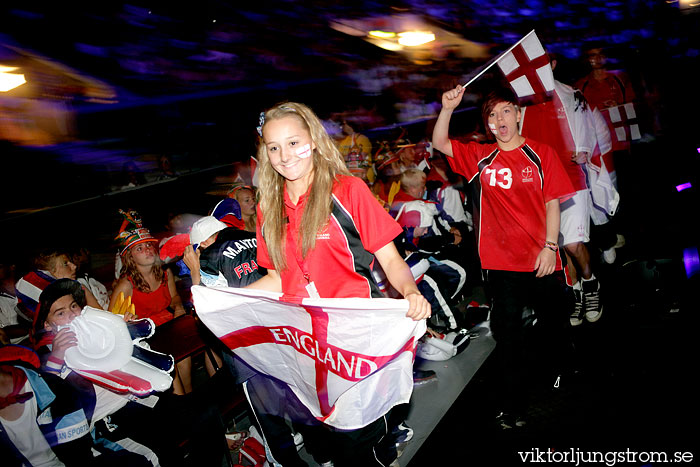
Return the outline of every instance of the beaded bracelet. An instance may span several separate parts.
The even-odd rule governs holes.
[[[558,250],[558,244],[554,242],[546,241],[544,244],[544,248],[547,248],[553,251],[553,252],[557,252]]]

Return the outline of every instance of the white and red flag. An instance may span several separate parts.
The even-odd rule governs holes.
[[[404,315],[408,310],[408,301],[382,298],[303,299],[300,304],[280,301],[280,294],[250,289],[194,287],[192,293],[198,315],[207,327],[233,352],[255,370],[284,382],[318,420],[339,429],[355,429],[365,426],[385,414],[395,405],[408,402],[413,388],[412,370],[417,341],[426,331],[425,321],[414,321]]]
[[[499,67],[517,95],[519,99],[540,102],[545,100],[554,92],[554,79],[549,58],[537,36],[533,30],[508,51],[501,55],[497,62]]]
[[[632,102],[600,110],[603,116],[610,127],[613,138],[613,149],[616,150],[620,149],[620,144],[633,140],[637,140],[641,138],[641,134],[634,105]]]
[[[532,30],[515,44],[487,64],[464,86],[465,88],[495,64],[497,64],[521,102],[528,104],[542,102],[550,98],[554,90],[554,79],[549,58],[534,30]]]

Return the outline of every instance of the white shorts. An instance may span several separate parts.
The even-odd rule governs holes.
[[[590,239],[590,215],[588,199],[589,195],[589,189],[579,191],[571,198],[561,203],[560,207],[561,211],[560,229],[560,233],[563,239],[560,243],[562,245],[568,245],[578,242],[587,243]]]

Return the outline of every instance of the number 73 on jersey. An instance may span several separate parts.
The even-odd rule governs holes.
[[[513,178],[512,177],[512,173],[510,168],[502,168],[497,170],[495,169],[485,169],[484,174],[487,179],[490,186],[498,186],[505,189],[509,189],[512,185]]]

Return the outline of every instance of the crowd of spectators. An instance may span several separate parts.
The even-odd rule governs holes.
[[[641,0],[625,3],[576,1],[545,8],[540,0],[515,5],[505,2],[471,2],[467,5],[447,5],[442,2],[408,1],[403,9],[368,1],[350,6],[314,2],[293,5],[282,2],[273,7],[250,5],[230,7],[223,4],[196,9],[173,6],[162,8],[138,2],[110,5],[95,5],[80,11],[70,11],[59,6],[51,8],[14,7],[7,12],[14,20],[12,33],[20,43],[35,44],[29,32],[41,27],[58,37],[54,43],[43,43],[44,54],[108,81],[117,88],[116,101],[129,100],[133,97],[163,95],[224,86],[248,87],[276,83],[272,69],[283,71],[288,82],[316,79],[341,79],[364,94],[387,100],[389,106],[399,103],[426,106],[440,102],[434,83],[447,73],[454,75],[465,74],[480,64],[441,52],[426,67],[381,51],[357,38],[349,37],[330,28],[331,21],[412,12],[478,43],[487,44],[494,53],[515,42],[525,33],[521,25],[526,24],[555,46],[554,51],[569,59],[580,58],[579,44],[582,40],[599,39],[619,47],[643,48],[662,37],[674,56],[692,55],[694,48],[690,39],[664,29],[660,19],[667,18],[672,22],[678,13],[676,6]],[[394,109],[389,121],[416,115],[403,109]],[[53,94],[66,95],[76,90],[56,89]],[[412,95],[402,94],[403,89],[411,89]]]
[[[215,393],[233,391],[234,380],[215,379],[218,371],[231,369],[230,362],[223,364],[220,356],[225,352],[197,322],[189,290],[191,284],[242,286],[241,277],[250,273],[260,277],[254,251],[237,262],[245,261],[245,269],[221,256],[222,250],[244,238],[255,238],[255,187],[246,180],[232,185],[226,198],[215,206],[202,206],[201,215],[176,216],[186,224],[173,226],[173,231],[151,234],[135,211],[123,211],[123,224],[115,230],[117,249],[114,277],[96,278],[90,272],[90,252],[82,245],[65,245],[38,253],[34,259],[35,268],[29,272],[17,271],[14,262],[2,260],[3,343],[36,347],[45,362],[37,368],[29,353],[8,357],[2,368],[22,368],[25,374],[48,372],[66,377],[63,356],[66,348],[76,344],[75,337],[58,325],[69,323],[86,303],[94,308],[112,310],[126,295],[134,306],[124,319],[150,317],[157,326],[150,347],[176,355],[182,338],[201,340],[209,349],[204,363],[210,383],[219,386]],[[488,316],[468,312],[487,309],[489,302],[464,304],[474,288],[482,285],[470,196],[464,179],[452,171],[443,154],[433,149],[428,137],[414,143],[402,133],[397,140],[373,141],[357,132],[345,120],[334,137],[353,174],[369,184],[378,203],[398,221],[403,233],[393,242],[410,267],[422,295],[429,301],[432,312],[419,356],[429,359],[450,359],[458,350],[436,352],[426,343],[460,335],[466,340],[469,329]],[[191,357],[181,353],[175,372],[173,389],[160,396],[155,408],[146,408],[73,375],[74,390],[84,399],[86,394],[97,394],[96,405],[88,405],[86,423],[99,440],[124,443],[122,436],[130,436],[147,449],[143,452],[130,446],[123,451],[150,459],[158,457],[163,465],[180,462],[172,457],[185,456],[183,433],[175,434],[170,421],[173,410],[181,414],[177,423],[193,423],[204,431],[185,431],[193,440],[190,461],[222,454],[225,447],[224,424],[216,408],[217,398],[193,382]],[[374,273],[381,290],[387,297],[397,297],[379,267]],[[132,423],[135,417],[149,416],[159,437]],[[7,435],[12,439],[12,414],[2,413]],[[55,448],[54,455],[71,463],[64,449]],[[18,452],[29,458],[31,450],[12,442]],[[44,374],[55,392],[62,382]],[[100,462],[107,462],[115,453],[102,451]],[[485,140],[485,134],[469,134],[467,140]],[[104,428],[121,424],[118,436]],[[417,374],[416,382],[424,380],[431,375]],[[201,397],[212,397],[207,405]]]
[[[170,231],[152,235],[136,211],[123,211],[124,222],[113,230],[117,247],[113,275],[97,278],[90,269],[90,251],[82,244],[38,245],[31,259],[32,267],[19,271],[18,265],[28,263],[4,254],[0,260],[0,338],[7,351],[0,348],[1,419],[5,428],[0,434],[12,441],[6,455],[30,460],[39,450],[51,460],[84,461],[84,438],[70,454],[58,447],[57,435],[35,430],[36,445],[21,445],[11,422],[35,423],[9,408],[27,402],[26,394],[35,394],[34,410],[41,410],[39,378],[45,378],[52,393],[60,396],[60,410],[67,410],[66,399],[81,404],[80,430],[94,431],[106,446],[113,417],[129,427],[129,418],[144,416],[143,409],[157,414],[155,429],[174,432],[166,427],[174,410],[193,418],[192,426],[204,427],[200,433],[187,432],[195,439],[207,432],[212,449],[202,450],[202,443],[194,443],[189,460],[192,464],[225,448],[224,425],[212,404],[201,404],[209,383],[223,385],[216,375],[230,366],[222,362],[220,348],[197,322],[189,288],[191,284],[232,285],[231,265],[216,256],[220,248],[241,238],[252,239],[256,230],[256,191],[254,174],[249,173],[228,187],[224,205],[202,206],[197,214],[172,216],[181,222]],[[405,131],[378,138],[372,136],[372,127],[435,117],[440,108],[439,96],[445,87],[427,79],[420,86],[402,71],[384,63],[382,70],[348,70],[365,94],[397,97],[390,117],[376,108],[363,107],[329,114],[324,128],[335,141],[352,174],[366,182],[379,204],[402,226],[402,233],[393,242],[412,270],[417,286],[432,308],[426,339],[444,339],[446,335],[472,327],[487,317],[470,315],[464,301],[475,287],[483,286],[475,223],[479,214],[473,206],[467,181],[451,169],[446,155],[433,148],[429,132]],[[207,350],[204,363],[210,381],[199,387],[193,383],[191,355],[180,354],[173,389],[148,409],[134,405],[132,400],[117,400],[83,380],[68,386],[53,376],[66,377],[63,361],[64,349],[76,344],[75,337],[52,322],[65,308],[77,316],[83,305],[110,311],[124,296],[131,297],[135,312],[125,318],[157,317],[154,349],[177,354],[181,349],[166,344],[178,340],[180,332],[198,336]],[[121,18],[136,32],[126,44],[76,44],[77,51],[98,57],[117,57],[118,65],[143,79],[164,73],[184,82],[240,81],[258,65],[271,66],[290,74],[309,75],[306,62],[288,63],[290,54],[273,54],[267,44],[249,44],[243,31],[223,22],[211,28],[204,37],[175,39],[166,33],[180,22],[145,9],[126,5]],[[185,458],[182,438],[150,438],[142,427],[134,428],[135,440],[147,446],[146,451],[128,450],[150,461],[156,456],[175,465],[182,459],[173,459],[173,443]],[[290,31],[283,24],[300,13],[277,11],[268,23],[271,36],[282,36]],[[456,139],[481,142],[489,138],[473,118]],[[341,46],[332,42],[301,49],[295,56],[334,55]],[[639,108],[653,114],[653,92],[645,88],[643,77],[633,83],[641,99]],[[158,158],[159,180],[169,180],[178,176],[167,156]],[[125,167],[123,187],[137,187],[145,182],[133,167]],[[375,276],[381,291],[388,297],[398,297],[378,267]],[[450,8],[425,6],[428,11],[445,20],[455,21]],[[238,48],[257,58],[236,73],[224,72],[244,60]],[[651,140],[658,129],[652,116],[640,136]],[[590,253],[603,261],[612,262],[608,244]],[[162,50],[166,42],[172,53],[162,55],[160,64],[148,58]],[[162,32],[141,42],[139,34],[157,27]],[[253,251],[246,262],[250,274],[258,274]],[[43,351],[42,361],[14,343]],[[347,65],[347,58],[340,54],[336,64],[340,70]],[[432,99],[418,92],[421,87],[432,88]],[[583,2],[571,2],[570,8],[583,9]],[[626,103],[622,101],[609,105],[600,104],[600,110]],[[294,28],[299,37],[310,34],[301,28]],[[247,12],[243,18],[259,17],[262,13]],[[101,450],[105,462],[115,454]],[[617,157],[625,157],[631,147],[627,145]],[[112,253],[114,245],[104,245],[104,251]],[[525,5],[520,13],[527,16],[530,6]],[[568,46],[564,41],[557,46],[564,51]],[[250,54],[257,45],[261,53]],[[624,170],[616,176],[624,181]],[[80,393],[70,400],[71,391]]]
[[[209,8],[192,9],[150,7],[142,1],[116,5],[93,5],[75,12],[58,6],[43,8],[27,6],[7,8],[8,27],[1,42],[42,54],[45,62],[56,61],[55,68],[72,67],[78,75],[93,76],[115,92],[110,102],[82,104],[84,90],[76,87],[75,80],[59,79],[45,71],[29,78],[38,94],[29,106],[43,108],[44,104],[59,103],[70,110],[70,123],[62,131],[69,132],[51,144],[82,138],[81,144],[49,145],[47,155],[18,153],[17,158],[44,157],[50,173],[56,160],[79,165],[89,196],[174,177],[172,171],[160,173],[156,144],[144,146],[139,138],[158,144],[187,139],[181,146],[166,149],[179,175],[207,166],[223,162],[223,151],[201,157],[221,136],[203,130],[217,128],[223,135],[240,126],[239,112],[230,112],[231,105],[238,108],[240,100],[231,93],[224,105],[202,103],[201,107],[220,107],[195,111],[206,120],[187,123],[164,135],[159,120],[173,124],[183,110],[170,102],[174,99],[191,99],[209,91],[278,93],[280,84],[274,70],[284,71],[285,87],[308,81],[336,83],[325,90],[341,89],[351,93],[353,119],[360,130],[436,117],[441,93],[447,80],[458,82],[483,63],[442,53],[428,65],[421,65],[329,28],[332,20],[408,12],[419,14],[443,28],[489,47],[491,57],[509,46],[533,27],[551,52],[558,53],[560,79],[569,84],[580,77],[581,41],[602,39],[613,48],[610,58],[637,74],[636,89],[656,110],[654,125],[660,131],[664,115],[660,96],[686,78],[667,76],[662,72],[670,61],[689,62],[699,53],[692,34],[693,14],[680,14],[678,4],[641,1],[631,2],[575,2],[543,8],[542,2],[534,1],[523,4],[471,2],[467,5],[446,5],[441,2],[406,2],[405,8],[392,9],[370,1],[350,6],[312,3],[301,5],[281,4],[271,8],[248,5],[244,8],[221,5]],[[8,141],[16,141],[36,117],[25,112],[17,99],[2,99],[0,121],[7,120]],[[104,118],[111,105],[155,105],[162,109],[153,119],[152,109],[135,110],[133,118],[122,116],[117,123]],[[321,113],[333,105],[320,99],[313,106]],[[30,33],[36,30],[45,31],[51,42]],[[112,151],[112,141],[121,139],[122,146]],[[26,198],[27,209],[41,207]],[[81,112],[88,107],[93,114],[83,117]],[[99,120],[106,130],[94,131]],[[22,137],[19,144],[33,144]],[[477,94],[466,97],[475,103]],[[122,132],[110,131],[117,127],[126,129]]]

